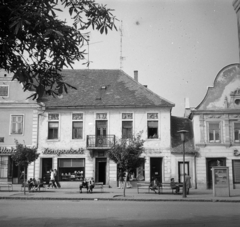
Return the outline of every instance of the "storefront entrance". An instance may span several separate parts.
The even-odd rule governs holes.
[[[95,181],[98,182],[103,182],[103,184],[106,184],[106,173],[107,159],[105,158],[96,158],[96,168],[95,166],[96,172]]]
[[[50,180],[50,169],[52,169],[52,158],[42,158],[42,179],[44,183],[48,184]]]
[[[207,189],[212,189],[212,167],[215,166],[226,166],[226,158],[207,158],[206,161],[206,166],[207,182]]]
[[[154,180],[152,179],[157,178],[159,182],[162,182],[162,158],[150,158],[150,180]]]

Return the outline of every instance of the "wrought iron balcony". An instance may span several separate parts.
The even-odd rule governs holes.
[[[100,136],[92,135],[87,135],[87,148],[90,149],[110,149],[115,143],[115,135]]]

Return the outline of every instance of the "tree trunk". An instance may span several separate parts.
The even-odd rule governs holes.
[[[25,191],[26,181],[25,176],[26,170],[26,166],[24,166],[24,184],[23,182],[24,186],[24,195],[26,195],[26,189]]]
[[[123,196],[125,197],[126,185],[127,180],[128,176],[128,172],[126,172],[126,174],[124,184]]]

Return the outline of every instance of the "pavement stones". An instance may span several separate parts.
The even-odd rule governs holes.
[[[147,190],[140,191],[139,195],[136,188],[126,188],[125,198],[123,195],[123,189],[113,188],[104,188],[103,193],[99,190],[93,190],[93,193],[88,193],[83,188],[83,193],[79,193],[79,189],[78,186],[74,187],[63,187],[59,189],[48,189],[30,193],[26,190],[25,196],[23,190],[21,192],[21,185],[16,183],[13,187],[13,191],[3,190],[0,191],[0,199],[23,200],[92,200],[125,201],[171,201],[194,202],[236,202],[240,203],[240,189],[236,189],[230,190],[230,197],[214,197],[212,190],[192,189],[191,188],[190,195],[187,195],[187,198],[183,198],[181,194],[172,194],[171,191],[165,192],[161,194],[156,194],[153,192],[148,193]]]

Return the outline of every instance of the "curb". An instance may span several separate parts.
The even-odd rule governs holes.
[[[118,201],[145,202],[216,202],[235,203],[240,203],[240,200],[236,200],[216,199],[141,199],[121,198],[114,198],[116,197],[110,198],[68,198],[60,197],[62,198],[52,197],[6,197],[2,196],[1,198],[0,196],[0,200],[48,200],[63,201],[63,200],[78,201]]]

